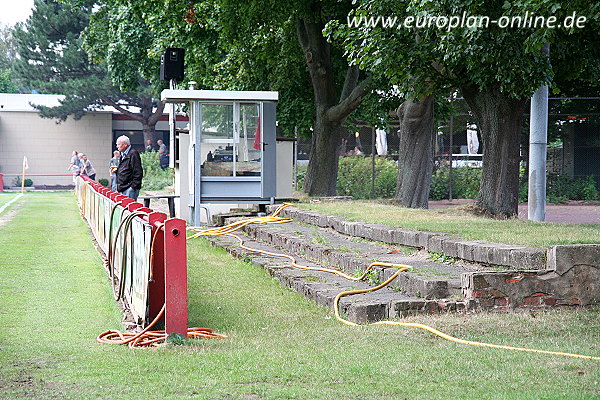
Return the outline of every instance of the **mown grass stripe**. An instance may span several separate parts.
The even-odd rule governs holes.
[[[112,398],[145,399],[306,399],[475,398],[556,398],[585,399],[599,396],[600,364],[586,361],[463,347],[410,329],[383,327],[348,327],[335,322],[331,312],[284,288],[260,268],[230,257],[224,250],[211,247],[204,239],[188,242],[190,325],[205,326],[230,336],[225,340],[202,340],[156,350],[132,350],[125,347],[96,344],[95,336],[105,329],[120,328],[120,315],[113,301],[107,278],[87,227],[79,215],[72,193],[31,194],[11,224],[0,227],[0,302],[0,392],[5,399],[107,399]],[[474,314],[413,317],[410,321],[430,324],[453,335],[472,340],[590,354],[600,354],[600,331],[598,309],[569,312],[542,312],[535,314]]]

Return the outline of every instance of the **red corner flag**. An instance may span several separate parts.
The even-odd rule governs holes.
[[[261,149],[261,145],[260,126],[260,116],[257,120],[257,125],[253,147],[254,149],[259,150]]]

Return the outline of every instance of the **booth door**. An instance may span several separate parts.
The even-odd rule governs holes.
[[[269,189],[274,183],[274,155],[266,158],[272,164],[266,164],[264,155],[275,152],[275,140],[274,117],[269,122],[274,127],[265,129],[262,103],[256,102],[232,102],[228,103],[202,103],[200,111],[201,117],[201,143],[200,150],[202,185],[202,197],[226,198],[247,197],[255,198],[274,197],[274,190]],[[269,181],[265,186],[265,180]]]

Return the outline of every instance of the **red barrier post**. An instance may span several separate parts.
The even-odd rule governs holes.
[[[164,239],[165,287],[165,330],[167,334],[177,333],[187,338],[188,315],[187,272],[186,237],[186,225],[184,220],[174,218],[165,221],[164,230],[165,234]]]
[[[4,174],[0,173],[0,192],[3,192],[4,190],[4,185],[3,178]]]
[[[151,321],[157,316],[165,302],[165,273],[164,264],[165,260],[164,249],[164,230],[159,225],[168,219],[165,213],[154,212],[148,215],[148,221],[152,228],[152,236],[154,240],[152,244],[152,262],[151,266],[152,270],[151,274],[152,278],[149,283],[149,296],[149,313],[148,317]],[[161,232],[156,232],[159,228]]]

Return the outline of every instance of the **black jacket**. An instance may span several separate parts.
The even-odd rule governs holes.
[[[116,174],[117,174],[117,191],[122,192],[129,188],[140,189],[142,184],[143,172],[141,160],[139,153],[135,149],[131,148],[126,156],[122,155],[118,167]]]

